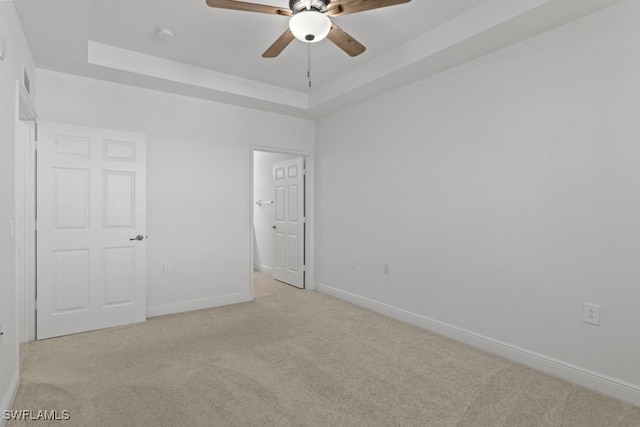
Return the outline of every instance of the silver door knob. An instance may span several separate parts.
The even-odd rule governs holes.
[[[139,234],[134,238],[128,239],[131,241],[137,240],[138,241],[142,241],[144,238],[144,236],[140,234]]]

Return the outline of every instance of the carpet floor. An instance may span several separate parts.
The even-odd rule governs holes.
[[[69,421],[10,421],[8,426],[47,425],[99,427],[116,426],[445,426],[467,427],[563,426],[587,427],[640,426],[640,408],[635,407],[429,332],[315,292],[299,290],[274,281],[264,274],[256,274],[254,302],[154,318],[144,323],[23,344],[21,348],[21,386],[14,405],[15,410],[68,410]]]

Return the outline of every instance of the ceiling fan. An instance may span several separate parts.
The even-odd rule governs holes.
[[[288,29],[261,55],[266,58],[273,58],[278,56],[295,38],[304,42],[311,43],[318,42],[326,37],[349,55],[354,57],[364,52],[367,48],[331,21],[329,17],[337,17],[359,12],[411,2],[411,0],[289,0],[289,9],[235,0],[205,0],[208,6],[218,8],[271,14],[291,17]]]

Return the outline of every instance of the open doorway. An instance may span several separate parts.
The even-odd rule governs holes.
[[[313,229],[313,167],[312,155],[307,153],[274,151],[255,147],[252,150],[252,168],[251,215],[252,227],[251,240],[252,262],[252,292],[257,281],[276,279],[280,282],[299,288],[313,289],[312,249]]]

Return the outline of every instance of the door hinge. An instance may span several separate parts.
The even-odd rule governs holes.
[[[34,220],[33,227],[34,231],[37,231],[38,229],[38,221],[36,220]]]
[[[306,175],[307,172],[306,169],[303,169],[302,171],[302,175]]]
[[[37,151],[38,147],[37,140],[35,139],[31,141],[32,150],[35,151]]]

